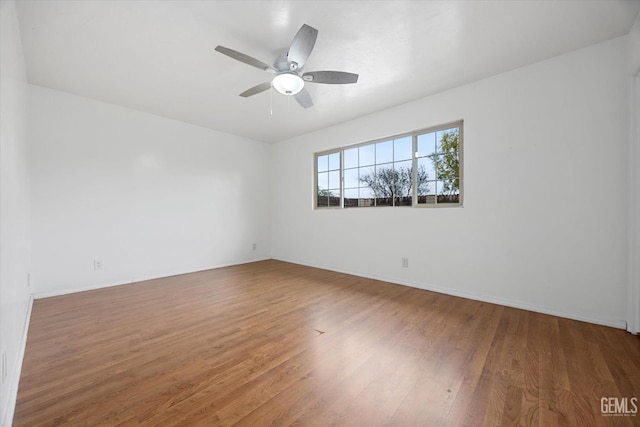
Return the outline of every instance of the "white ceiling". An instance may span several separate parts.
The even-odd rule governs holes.
[[[266,142],[283,140],[408,101],[628,33],[640,8],[640,0],[528,1],[194,1],[20,0],[16,2],[29,82]],[[270,79],[273,75],[236,61],[214,51],[218,44],[240,51],[269,64],[284,51],[303,22],[320,30],[317,44],[303,71],[332,70],[359,73],[359,83],[345,86],[306,84],[316,106],[303,110],[294,99],[269,91],[245,99],[237,95],[246,89]]]

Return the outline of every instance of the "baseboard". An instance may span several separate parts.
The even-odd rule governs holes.
[[[428,284],[402,280],[395,278],[382,276],[351,270],[345,270],[327,266],[302,262],[295,260],[277,257],[272,258],[266,257],[248,261],[212,266],[200,269],[170,272],[149,276],[141,276],[120,281],[110,282],[84,287],[71,288],[53,291],[39,292],[33,294],[33,299],[38,299],[118,286],[138,282],[163,278],[209,270],[271,259],[352,275],[401,285],[489,303],[501,305],[570,319],[622,329],[627,329],[627,321],[620,320],[601,319],[588,314],[580,313],[569,313],[550,308],[507,299],[462,291],[455,289]],[[29,314],[31,309],[30,305]]]
[[[349,271],[326,266],[311,264],[277,257],[273,259],[285,262],[347,274],[386,282],[440,293],[453,296],[500,305],[569,319],[611,327],[619,329],[627,329],[627,324],[625,320],[619,320],[601,319],[588,314],[580,313],[569,313],[550,308],[530,304],[525,302],[461,291],[455,289],[427,284],[401,280],[394,278],[376,275],[355,271]]]
[[[59,290],[39,292],[35,292],[32,297],[35,299],[39,299],[70,294],[118,286],[150,280],[159,279],[214,269],[227,267],[268,260],[271,257],[266,257],[235,263],[215,265],[197,269],[172,271],[154,275],[135,276],[135,277],[117,281],[101,283],[93,285],[81,287],[70,288]]]
[[[23,328],[18,356],[16,362],[15,368],[11,380],[11,386],[9,389],[8,406],[4,412],[4,416],[2,420],[2,427],[10,427],[13,420],[17,398],[19,384],[26,347],[27,339],[31,316],[34,298],[30,296]]]

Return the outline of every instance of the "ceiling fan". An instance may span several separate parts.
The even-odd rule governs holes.
[[[318,30],[304,23],[295,36],[288,50],[276,59],[272,66],[240,52],[218,45],[215,50],[232,58],[247,64],[275,74],[271,81],[262,83],[251,88],[239,95],[243,97],[249,97],[265,91],[273,87],[280,93],[289,96],[293,96],[303,108],[308,108],[314,105],[309,92],[304,88],[305,82],[328,84],[347,84],[356,83],[358,79],[358,74],[338,71],[317,71],[300,74],[303,67],[314,47],[318,34]]]

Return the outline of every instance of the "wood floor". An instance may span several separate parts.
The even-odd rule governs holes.
[[[606,417],[601,414],[601,397],[640,397],[640,338],[619,330],[276,261],[266,261],[35,301],[33,309],[13,426],[65,425],[99,426],[122,425],[176,426],[214,425],[389,426],[535,425],[554,426],[640,425],[640,416]]]

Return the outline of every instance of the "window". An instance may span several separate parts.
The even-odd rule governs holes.
[[[341,176],[340,151],[335,151],[321,155],[316,155],[316,160],[317,171],[316,175],[317,201],[316,207],[339,207],[341,195]]]
[[[460,204],[460,143],[461,125],[417,135],[417,146],[416,155],[418,176],[417,199],[417,204]]]
[[[316,207],[342,207],[346,208],[392,206],[460,206],[462,202],[461,190],[462,180],[461,172],[462,154],[462,122],[454,123],[381,140],[315,154],[316,166],[315,182],[316,192]]]

